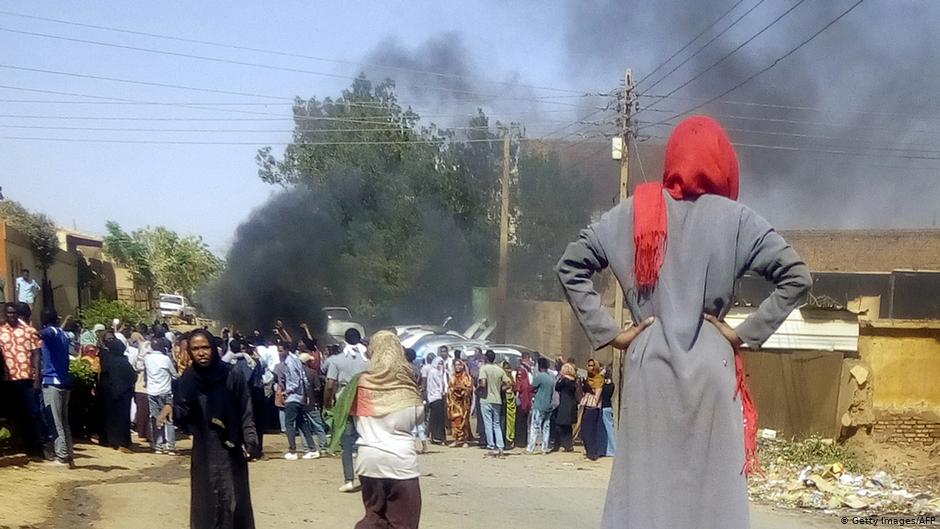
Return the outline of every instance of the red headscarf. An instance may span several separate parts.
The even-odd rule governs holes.
[[[639,290],[648,292],[654,289],[665,257],[668,227],[664,188],[675,200],[694,200],[704,194],[714,194],[737,200],[739,192],[739,168],[736,154],[729,138],[718,122],[706,116],[693,116],[682,121],[676,126],[666,146],[662,183],[649,183],[638,186],[634,196],[634,231],[635,253],[634,272]],[[750,395],[740,354],[735,351],[736,395],[741,394],[744,420],[746,461],[744,471],[759,470],[756,451],[757,412]]]
[[[676,200],[693,200],[704,194],[717,194],[737,201],[739,187],[738,160],[730,140],[718,122],[706,116],[695,116],[683,120],[674,130],[666,146],[664,165],[663,182],[643,184],[637,187],[634,197],[635,274],[638,287],[642,290],[652,290],[656,284],[665,254],[667,241],[667,223],[665,199],[662,193],[663,188]]]

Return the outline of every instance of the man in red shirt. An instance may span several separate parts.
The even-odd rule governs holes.
[[[4,364],[3,381],[15,399],[11,407],[19,417],[27,453],[32,456],[45,458],[43,446],[43,427],[39,396],[41,385],[41,340],[36,330],[22,320],[15,303],[6,303],[5,308],[5,321],[0,327],[0,347]]]

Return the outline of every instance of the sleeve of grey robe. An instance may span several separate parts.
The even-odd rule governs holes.
[[[596,290],[592,279],[593,275],[608,266],[607,255],[592,225],[582,231],[578,240],[569,244],[555,269],[566,296],[579,322],[595,350],[606,346],[619,334],[620,329],[612,315],[602,304],[601,297]]]
[[[770,225],[767,221],[745,206],[740,219],[735,263],[738,278],[748,271],[756,272],[775,285],[775,289],[770,296],[761,303],[757,310],[748,317],[735,329],[742,341],[752,348],[759,348],[782,324],[790,313],[800,306],[813,283],[807,266],[791,246]]]

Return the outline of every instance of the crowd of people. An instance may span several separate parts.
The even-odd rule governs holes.
[[[428,451],[428,443],[463,448],[476,444],[495,457],[516,447],[526,454],[573,451],[573,439],[580,432],[589,459],[614,455],[612,400],[614,389],[609,370],[590,360],[584,377],[579,377],[573,361],[524,353],[514,368],[507,360],[497,364],[495,353],[478,348],[468,353],[443,347],[419,361],[414,350],[401,349],[409,383],[420,401],[410,421],[362,423],[362,408],[383,403],[363,404],[364,383],[357,378],[373,366],[376,344],[369,344],[354,328],[347,331],[343,343],[320,346],[305,323],[296,339],[279,320],[270,337],[257,330],[246,336],[225,328],[217,338],[204,329],[176,334],[164,323],[127,325],[62,321],[54,310],[43,310],[38,331],[31,323],[31,305],[21,302],[5,304],[5,321],[0,327],[4,383],[24,447],[29,456],[63,466],[75,467],[69,412],[73,384],[71,362],[86,362],[96,375],[92,411],[83,430],[92,433],[101,445],[129,454],[140,444],[157,454],[176,455],[176,439],[180,434],[194,437],[194,491],[210,485],[211,471],[199,461],[217,461],[234,474],[225,490],[247,494],[247,461],[263,457],[265,433],[280,431],[286,436],[288,447],[282,458],[312,460],[332,453],[340,455],[344,472],[340,492],[376,491],[384,472],[370,472],[362,447],[380,447],[392,440],[411,445],[415,456]],[[243,409],[232,411],[220,393],[236,391],[233,402],[244,402]],[[228,442],[244,451],[231,461]],[[208,421],[192,419],[209,414],[219,417]],[[355,380],[359,398],[347,389]],[[210,388],[209,397],[199,398],[200,389]],[[413,470],[403,474],[417,479],[416,460]],[[385,387],[374,386],[373,394],[384,394]],[[225,435],[208,435],[217,429]],[[403,479],[399,470],[392,477]],[[197,498],[202,505],[210,498]]]
[[[452,440],[449,447],[469,447],[474,442],[494,456],[501,456],[507,450],[518,448],[529,454],[545,454],[562,450],[572,452],[574,439],[580,436],[588,458],[595,460],[601,457],[614,455],[615,443],[612,404],[615,388],[610,367],[604,367],[592,358],[587,362],[585,375],[579,377],[574,358],[552,360],[537,353],[523,352],[515,369],[507,359],[497,363],[496,352],[476,347],[465,358],[463,351],[441,346],[437,352],[424,358],[420,367],[414,366],[414,377],[427,404],[428,425],[419,425],[414,434],[426,452],[428,443],[446,445],[449,431]],[[415,351],[406,348],[405,355],[414,363]],[[472,417],[476,417],[476,437],[472,427]]]

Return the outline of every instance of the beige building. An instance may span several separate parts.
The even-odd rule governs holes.
[[[60,251],[54,264],[46,271],[45,278],[48,282],[36,303],[34,319],[38,321],[38,314],[45,306],[45,301],[50,299],[61,316],[76,315],[80,304],[78,284],[79,255],[68,251]],[[28,237],[0,220],[0,276],[5,282],[4,301],[15,301],[15,281],[24,268],[29,269],[33,278],[40,284],[44,283],[43,273],[34,257]]]

